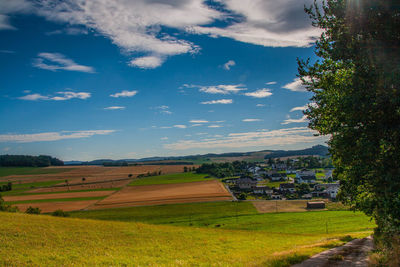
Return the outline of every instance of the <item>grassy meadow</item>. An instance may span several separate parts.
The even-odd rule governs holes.
[[[370,234],[365,229],[365,225],[355,224],[345,231],[325,234],[308,228],[297,234],[295,227],[299,230],[307,223],[312,223],[316,218],[312,216],[302,221],[291,222],[292,227],[279,227],[284,221],[289,222],[288,218],[278,219],[281,214],[277,214],[272,228],[265,228],[257,231],[237,229],[204,228],[163,225],[154,225],[132,222],[123,222],[51,217],[47,215],[31,215],[0,212],[0,242],[2,246],[0,253],[0,265],[6,266],[139,266],[157,265],[163,266],[287,266],[328,248],[342,244],[350,237],[361,237]],[[264,217],[265,220],[271,221],[273,217]],[[369,221],[364,217],[364,224]]]
[[[190,172],[186,172],[184,173],[180,173],[170,174],[155,176],[144,177],[135,179],[129,184],[130,186],[147,185],[167,184],[184,183],[190,182],[205,181],[214,179],[207,176],[209,175],[205,174],[198,174]]]

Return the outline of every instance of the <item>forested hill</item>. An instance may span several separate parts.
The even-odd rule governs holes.
[[[42,155],[38,156],[18,155],[0,155],[0,167],[39,167],[56,166],[60,166],[64,165],[64,162],[56,158],[50,156]]]
[[[326,156],[329,154],[328,147],[321,145],[317,145],[310,148],[299,150],[291,150],[287,151],[283,150],[274,151],[269,154],[265,155],[265,159],[285,157],[294,156],[311,155]]]

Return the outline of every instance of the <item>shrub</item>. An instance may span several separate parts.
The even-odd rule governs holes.
[[[40,214],[41,212],[41,210],[37,207],[33,207],[29,206],[26,210],[25,213],[30,214]]]
[[[68,217],[71,215],[65,212],[61,209],[60,209],[58,210],[57,210],[50,214],[53,216],[62,217]]]
[[[0,194],[0,211],[9,212],[15,212],[19,211],[18,207],[14,207],[8,204],[7,205]]]

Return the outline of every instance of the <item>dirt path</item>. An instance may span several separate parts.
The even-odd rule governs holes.
[[[347,243],[343,246],[331,249],[318,254],[303,262],[299,264],[294,265],[291,267],[354,267],[368,267],[368,252],[373,249],[373,241],[371,236],[361,239],[356,239]]]

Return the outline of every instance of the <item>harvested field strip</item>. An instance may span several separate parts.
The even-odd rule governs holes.
[[[104,191],[117,191],[121,189],[121,188],[97,188],[92,189],[88,189],[76,190],[62,191],[41,192],[39,192],[33,191],[35,192],[30,191],[21,193],[18,193],[18,196],[23,196],[36,195],[51,194],[70,193],[81,192],[85,192]],[[9,196],[11,196],[10,194]]]
[[[73,170],[75,168],[55,168],[27,167],[0,167],[0,177],[4,177],[12,175],[29,175],[50,174],[56,174],[65,172]]]
[[[24,203],[14,204],[14,206],[17,206],[23,213],[29,206],[35,207],[39,207],[37,208],[41,209],[42,213],[52,212],[60,209],[64,211],[72,211],[81,210],[86,208],[89,206],[94,204],[100,200],[96,199],[94,200],[84,200],[76,201],[78,200],[70,201],[62,201],[52,202],[30,203]]]
[[[51,194],[28,195],[22,196],[5,196],[4,199],[7,202],[25,201],[28,200],[35,200],[56,199],[54,198],[62,199],[73,198],[94,197],[100,197],[107,196],[113,193],[115,191],[94,191],[90,192],[79,192]]]
[[[99,197],[90,197],[72,198],[66,198],[48,199],[42,199],[30,200],[12,201],[6,201],[7,204],[12,204],[12,205],[16,204],[35,203],[41,203],[60,202],[78,201],[95,200],[100,200],[105,198],[105,196],[101,196]]]

